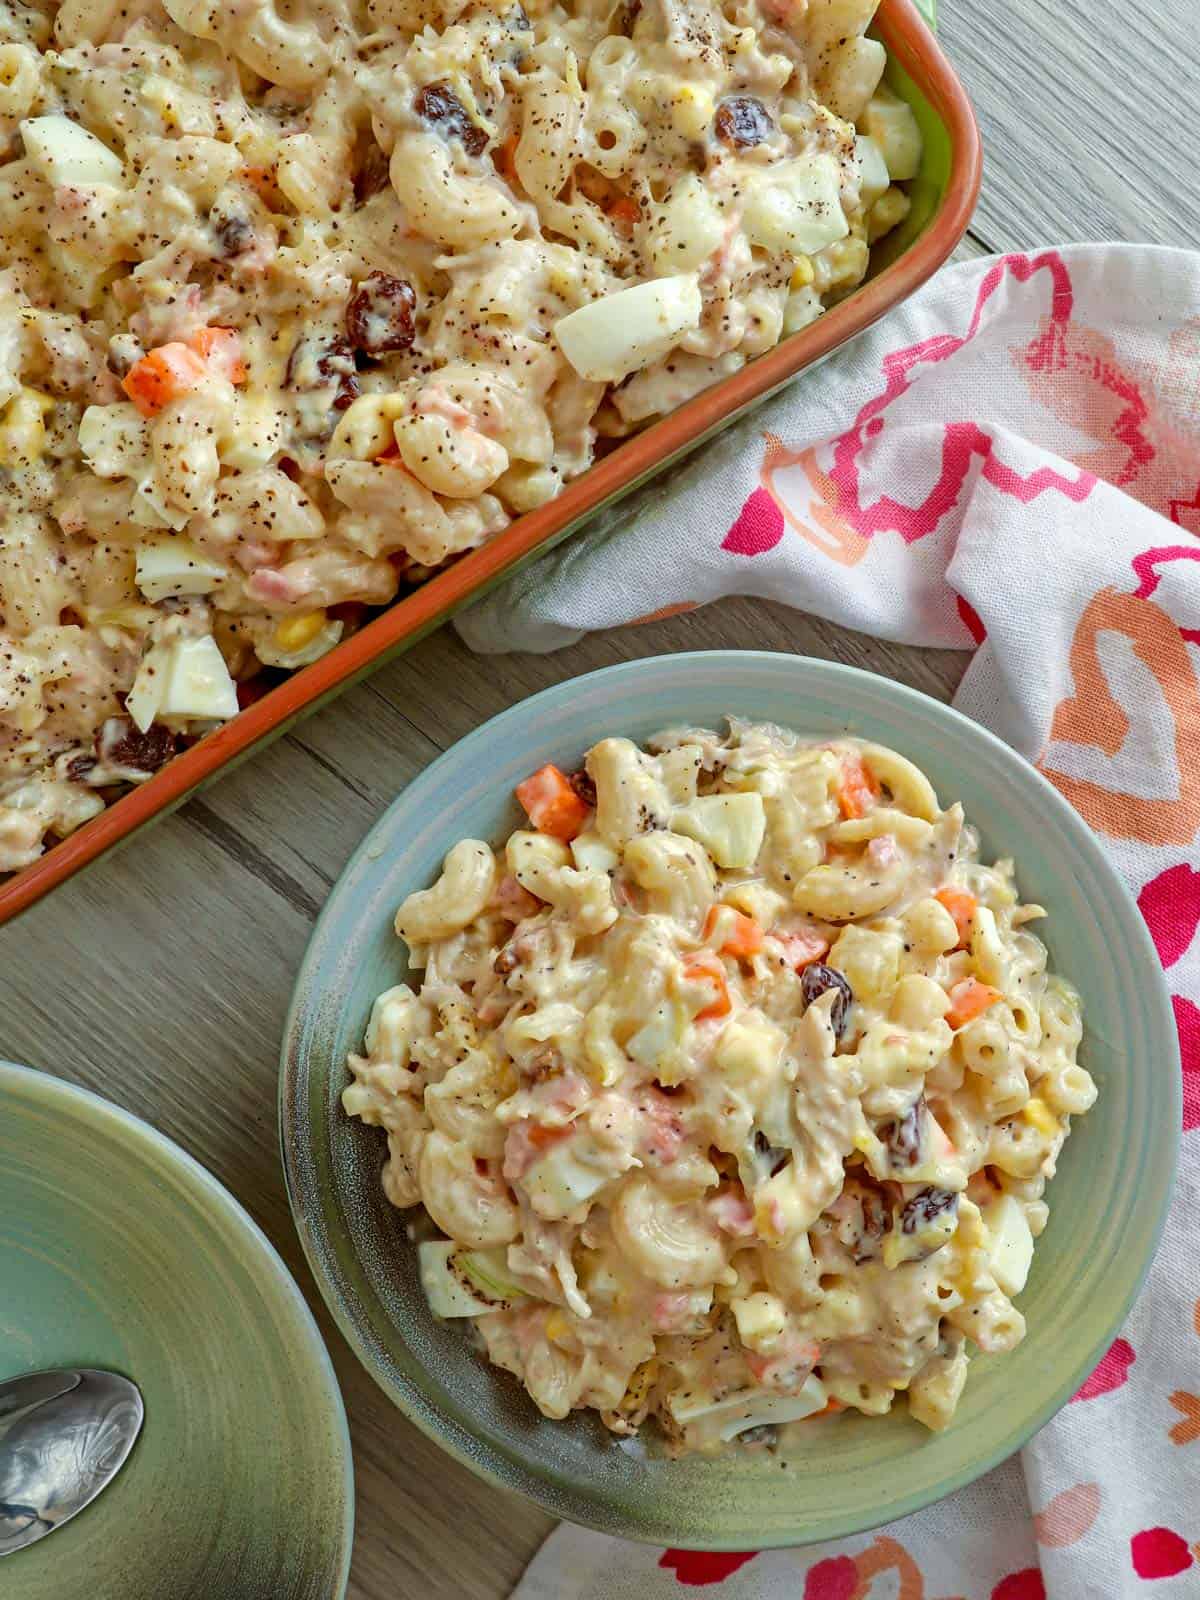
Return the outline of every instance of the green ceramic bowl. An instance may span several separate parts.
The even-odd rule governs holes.
[[[352,1459],[340,1391],[313,1319],[282,1261],[252,1219],[200,1165],[148,1125],[84,1090],[28,1068],[0,1063],[0,1379],[56,1365],[115,1369],[139,1383],[145,1402],[145,1425],[129,1460],[107,1491],[59,1532],[0,1561],[0,1594],[31,1600],[335,1600],[344,1594],[353,1528]]]
[[[411,784],[367,836],[326,903],[300,973],[284,1038],[281,1116],[293,1212],[319,1284],[349,1341],[386,1393],[423,1429],[484,1476],[528,1495],[554,1513],[627,1537],[684,1547],[750,1549],[834,1539],[904,1515],[966,1483],[1014,1451],[1066,1402],[1117,1331],[1152,1258],[1169,1197],[1181,1124],[1181,1078],[1177,1042],[1162,976],[1141,917],[1096,839],[1062,797],[1005,744],[945,706],[897,684],[840,665],[775,654],[718,652],[636,661],[558,685],[510,709],[453,747]],[[475,1356],[458,1326],[433,1320],[421,1295],[404,1221],[381,1194],[382,1136],[340,1113],[345,1053],[358,1048],[374,995],[406,974],[391,918],[404,894],[433,880],[447,846],[465,835],[500,841],[519,820],[511,794],[516,781],[549,760],[570,770],[598,737],[621,732],[637,739],[680,721],[715,725],[727,711],[822,736],[849,733],[893,744],[930,774],[944,802],[961,798],[990,855],[1014,855],[1023,891],[1050,909],[1044,928],[1054,966],[1075,981],[1084,995],[1087,1031],[1083,1058],[1101,1086],[1098,1104],[1077,1126],[1049,1191],[1051,1218],[1020,1305],[1028,1320],[1028,1338],[1009,1357],[976,1357],[954,1426],[934,1437],[902,1414],[878,1420],[848,1414],[813,1426],[811,1451],[785,1467],[756,1453],[716,1461],[655,1459],[622,1446],[585,1415],[558,1424],[543,1419],[515,1382]]]

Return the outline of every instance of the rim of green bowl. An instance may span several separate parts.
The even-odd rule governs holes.
[[[344,1491],[337,1588],[330,1600],[342,1600],[348,1583],[354,1532],[355,1498],[351,1442],[342,1394],[328,1351],[305,1298],[271,1240],[244,1207],[207,1168],[172,1139],[140,1117],[91,1090],[43,1070],[0,1059],[0,1097],[12,1082],[47,1102],[70,1101],[84,1106],[99,1119],[109,1121],[132,1135],[191,1180],[211,1209],[217,1210],[254,1245],[259,1255],[265,1258],[280,1289],[295,1309],[311,1356],[319,1370],[332,1404]]]
[[[615,687],[660,665],[709,672],[733,663],[787,664],[795,670],[859,685],[944,720],[950,731],[981,742],[1005,763],[1016,763],[1045,810],[1089,858],[1129,917],[1130,934],[1140,947],[1131,954],[1153,975],[1158,1025],[1173,1054],[1174,1072],[1166,1072],[1171,1126],[1182,1128],[1182,1086],[1178,1042],[1165,979],[1153,943],[1134,899],[1096,835],[1060,792],[1004,740],[950,705],[894,680],[836,661],[772,651],[713,650],[675,653],[616,663],[551,685],[499,712],[445,749],[395,796],[353,851],[327,898],[310,935],[286,1017],[282,1042],[278,1107],[281,1149],[288,1198],[303,1250],[329,1311],[361,1363],[386,1395],[419,1429],[477,1476],[503,1490],[520,1492],[552,1514],[612,1534],[613,1519],[595,1514],[570,1487],[571,1511],[547,1487],[560,1481],[556,1470],[495,1454],[508,1470],[493,1465],[491,1446],[473,1449],[459,1439],[457,1428],[425,1393],[396,1384],[375,1358],[339,1288],[329,1262],[331,1251],[318,1208],[308,1212],[300,1189],[307,1100],[298,1083],[307,1072],[300,1043],[303,1019],[317,994],[309,974],[326,927],[335,918],[341,887],[388,829],[391,813],[419,787],[432,784],[442,770],[502,743],[506,727],[531,717],[539,705],[557,702],[575,690],[605,679]],[[1178,1138],[1168,1159],[1151,1173],[1157,1192],[1142,1260],[1131,1286],[1107,1319],[1103,1334],[1092,1339],[1048,1398],[999,1445],[991,1447],[936,1486],[896,1497],[877,1515],[833,1515],[819,1534],[799,1540],[788,1535],[671,1538],[667,1529],[634,1527],[619,1535],[633,1541],[701,1550],[766,1549],[821,1543],[870,1531],[934,1504],[988,1472],[1022,1448],[1065,1405],[1111,1344],[1141,1291],[1160,1244],[1173,1191],[1178,1159]]]

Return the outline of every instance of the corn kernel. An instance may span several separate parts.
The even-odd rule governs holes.
[[[741,1342],[755,1351],[766,1352],[781,1338],[787,1326],[787,1315],[784,1303],[778,1296],[765,1292],[756,1292],[731,1300],[731,1306]]]
[[[790,284],[790,288],[794,290],[810,286],[814,279],[814,268],[811,259],[808,255],[801,255],[795,258]]]
[[[547,1338],[556,1343],[563,1345],[570,1342],[572,1333],[571,1324],[567,1316],[562,1311],[555,1311],[548,1317],[545,1330]]]
[[[675,94],[672,107],[672,122],[676,131],[688,138],[699,138],[706,132],[712,121],[715,110],[714,98],[707,89],[688,83],[680,84]]]
[[[45,446],[45,430],[42,417],[55,406],[53,398],[32,388],[23,386],[9,402],[0,419],[0,465],[13,469],[31,466],[40,458]]]
[[[315,639],[325,625],[327,615],[323,609],[283,619],[274,631],[273,644],[282,652],[290,654],[303,649]]]
[[[1060,1122],[1045,1101],[1039,1097],[1033,1097],[1027,1102],[1022,1111],[1022,1115],[1033,1127],[1048,1137],[1055,1137],[1061,1130]]]

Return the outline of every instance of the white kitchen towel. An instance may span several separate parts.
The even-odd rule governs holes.
[[[719,1556],[647,1549],[565,1526],[549,1538],[516,1592],[520,1600],[672,1600],[699,1589],[719,1600],[1104,1600],[1200,1597],[1200,911],[1200,255],[1149,247],[1080,246],[979,260],[949,270],[872,331],[738,425],[628,509],[622,508],[479,604],[459,622],[464,639],[477,650],[553,649],[592,629],[628,623],[736,593],[765,596],[885,638],[936,647],[976,647],[955,704],[1014,745],[1067,796],[1107,844],[1140,903],[1169,981],[1183,1052],[1185,1121],[1178,1186],[1165,1237],[1147,1286],[1122,1334],[1074,1399],[1016,1458],[975,1486],[880,1532],[820,1548]]]

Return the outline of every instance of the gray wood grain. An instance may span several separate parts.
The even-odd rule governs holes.
[[[788,650],[845,660],[947,698],[966,656],[889,646],[772,604],[736,599],[658,624],[602,633],[556,655],[474,659],[448,629],[435,634],[121,852],[66,886],[0,935],[0,1051],[106,1093],[180,1141],[229,1186],[276,1243],[315,1309],[343,1387],[355,1449],[358,1505],[351,1600],[501,1600],[551,1524],[537,1510],[475,1481],[398,1416],[368,1379],[326,1316],[302,1259],[287,1207],[277,1153],[275,1110],[277,1047],[290,986],[316,910],[367,825],[436,752],[511,703],[551,683],[611,662],[670,651],[723,647]],[[1071,237],[1144,238],[1190,244],[1200,225],[1200,126],[1186,113],[1200,62],[1192,0],[1005,0],[944,0],[943,35],[975,98],[988,150],[984,194],[975,227],[957,257]]]
[[[1086,240],[1148,241],[1192,248],[1200,232],[1200,123],[1191,112],[1200,71],[1200,13],[1194,0],[944,0],[939,9],[941,38],[975,105],[985,147],[985,182],[973,232],[994,250]]]

